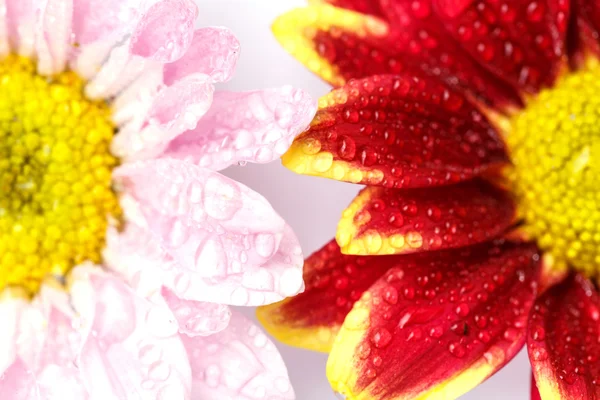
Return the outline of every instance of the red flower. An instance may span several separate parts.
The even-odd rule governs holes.
[[[600,270],[600,51],[600,4],[591,0],[329,0],[282,16],[273,27],[284,47],[337,88],[320,100],[320,108],[309,130],[300,135],[282,161],[293,171],[368,185],[344,212],[335,239],[305,261],[306,292],[259,311],[259,318],[272,334],[288,344],[331,352],[326,372],[334,389],[356,400],[448,399],[460,396],[502,368],[526,342],[539,395],[534,384],[532,395],[546,399],[600,399],[600,299],[596,285]]]

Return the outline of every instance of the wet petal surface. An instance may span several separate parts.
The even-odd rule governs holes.
[[[469,179],[491,168],[507,162],[507,158],[501,138],[487,120],[467,98],[433,79],[420,75],[395,76],[383,75],[353,81],[320,99],[318,112],[309,130],[298,137],[283,158],[284,165],[296,173],[320,176],[349,182],[399,188],[445,185]]]
[[[334,389],[356,400],[376,399],[457,398],[490,376],[514,357],[524,343],[528,315],[535,298],[539,256],[534,245],[507,242],[503,243],[488,243],[450,252],[428,253],[429,263],[402,265],[391,269],[362,296],[347,316],[337,337],[328,361],[327,375]]]
[[[344,253],[363,255],[401,254],[465,246],[489,240],[502,234],[516,220],[516,207],[507,193],[482,180],[474,180],[454,185],[423,189],[390,189],[378,187],[368,187],[361,192],[344,212],[337,231],[336,238]]]
[[[184,335],[182,339],[188,351],[192,367],[193,385],[192,397],[202,399],[218,399],[233,398],[241,400],[256,400],[261,399],[284,400],[291,400],[295,398],[294,393],[288,378],[286,368],[274,345],[260,329],[238,312],[234,310],[229,326],[224,330],[214,335],[203,337],[198,336],[191,338]]]
[[[580,275],[574,275],[569,277],[562,283],[553,287],[537,300],[530,318],[527,337],[528,351],[536,382],[542,398],[547,399],[559,398],[567,400],[600,398],[600,366],[598,362],[600,358],[600,296],[591,282]]]

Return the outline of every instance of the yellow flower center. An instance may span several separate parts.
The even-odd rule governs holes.
[[[512,119],[507,139],[514,168],[509,172],[518,200],[520,211],[526,222],[525,230],[537,239],[539,246],[552,257],[555,266],[561,269],[571,267],[590,275],[598,275],[600,271],[600,66],[594,64],[581,71],[568,74],[552,88],[543,91],[528,104],[524,110]]]
[[[88,100],[83,93],[84,82],[73,72],[65,72],[51,78],[38,75],[34,61],[16,56],[10,56],[0,61],[0,290],[10,286],[23,289],[29,294],[35,293],[46,275],[63,276],[70,268],[85,261],[99,262],[110,216],[118,218],[120,211],[117,198],[111,187],[111,171],[119,161],[108,151],[115,129],[110,119],[110,111],[105,102]]]

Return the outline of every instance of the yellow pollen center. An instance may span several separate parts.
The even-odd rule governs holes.
[[[73,72],[65,72],[50,78],[37,75],[34,61],[16,56],[10,56],[0,61],[0,290],[10,286],[23,289],[30,294],[35,293],[46,276],[63,276],[70,268],[85,261],[99,262],[110,217],[118,218],[120,213],[117,197],[111,187],[111,171],[119,161],[108,151],[115,129],[110,119],[110,111],[106,103],[87,100],[83,93],[84,82]]]
[[[570,266],[591,276],[600,276],[600,67],[594,64],[581,71],[571,73],[558,82],[555,87],[543,91],[527,105],[523,111],[512,119],[507,141],[514,167],[509,173],[519,205],[519,209],[525,221],[525,230],[536,239],[540,247],[553,258],[556,267],[562,269]]]

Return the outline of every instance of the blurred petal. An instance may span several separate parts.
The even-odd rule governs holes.
[[[1,376],[0,385],[0,398],[4,400],[44,400],[39,393],[39,389],[36,384],[34,375],[21,359],[17,358],[4,372]]]
[[[172,399],[190,399],[191,381],[191,374],[186,353],[178,334],[177,324],[168,308],[162,303],[153,303],[136,295],[119,279],[102,272],[98,269],[87,266],[73,270],[71,288],[74,306],[83,318],[82,324],[91,328],[82,346],[78,364],[87,386],[94,399],[122,398],[127,399],[134,395],[143,400],[154,400],[158,398]]]
[[[310,124],[315,112],[316,104],[306,92],[288,87],[243,93],[217,92],[210,110],[200,121],[195,129],[185,132],[173,140],[165,152],[166,156],[186,159],[214,170],[220,170],[239,162],[267,163],[279,158],[289,147],[294,138]]]
[[[400,254],[465,246],[489,240],[502,234],[516,219],[515,206],[508,194],[480,179],[454,185],[422,189],[390,189],[378,187],[368,187],[359,193],[350,206],[345,210],[339,223],[336,238],[344,253],[364,255]]]
[[[434,78],[420,74],[396,76],[384,75],[353,81],[323,97],[319,102],[319,110],[309,130],[298,137],[283,158],[284,165],[297,173],[320,176],[349,182],[390,187],[419,187],[443,185],[473,178],[491,167],[507,162],[507,157],[501,137],[488,121],[466,97],[452,90]]]
[[[35,32],[36,16],[39,6],[38,2],[33,0],[6,0],[6,10],[8,30],[11,46],[13,51],[22,56],[28,57],[32,56],[35,50]]]
[[[342,86],[349,78],[366,76],[375,73],[386,73],[385,65],[364,57],[355,47],[363,46],[367,49],[384,47],[378,43],[385,40],[389,28],[385,22],[377,18],[365,15],[352,11],[331,6],[327,4],[323,4],[294,10],[278,18],[273,25],[272,29],[275,36],[284,48],[310,69],[310,70],[335,86]],[[319,45],[317,41],[320,36],[330,36],[332,31],[339,35],[344,33],[355,46],[340,54],[342,60],[337,59],[335,63],[331,62],[330,48]],[[366,66],[362,64],[363,60],[369,62]]]
[[[305,260],[303,271],[306,288],[304,292],[278,303],[261,307],[257,311],[257,317],[266,330],[277,339],[289,345],[324,352],[330,351],[336,335],[346,316],[354,304],[366,290],[390,268],[399,264],[411,263],[414,258],[395,256],[367,257],[343,255],[334,239]]]
[[[14,362],[17,355],[17,349],[15,344],[20,333],[19,330],[21,314],[26,307],[26,303],[24,299],[20,299],[16,297],[3,295],[0,301],[0,319],[2,322],[2,330],[0,330],[0,375]]]
[[[195,73],[200,73],[209,76],[213,82],[227,82],[233,75],[240,52],[240,46],[239,42],[233,33],[228,28],[220,27],[208,27],[195,30],[189,49],[181,58],[174,62],[165,65],[164,74],[164,80],[167,85],[171,85],[178,80]]]
[[[537,300],[529,321],[527,342],[529,355],[538,389],[543,399],[556,399],[573,400],[600,398],[600,341],[600,296],[592,283],[581,275],[573,275],[560,284],[550,289]]]
[[[551,87],[561,72],[566,70],[565,39],[569,17],[569,1],[549,0],[532,2],[524,1],[514,2],[509,5],[478,0],[466,2],[455,2],[444,0],[433,0],[437,14],[446,31],[481,65],[488,69],[520,91],[533,94],[538,92],[542,87]],[[503,32],[495,35],[491,32]],[[473,29],[464,27],[477,27]]]
[[[41,9],[36,36],[36,53],[38,73],[45,75],[53,75],[63,71],[65,67],[72,50],[73,0],[47,0]]]
[[[346,318],[336,339],[327,364],[327,376],[334,389],[353,399],[454,399],[471,389],[492,375],[514,357],[524,343],[528,315],[535,299],[539,255],[534,245],[523,243],[497,242],[473,246],[435,257],[435,253],[423,253],[430,258],[428,263],[399,266],[391,269],[370,288],[355,305]]]
[[[208,336],[221,331],[226,328],[231,317],[231,311],[228,306],[220,304],[194,301],[181,299],[168,289],[164,287],[161,292],[164,298],[177,320],[179,325],[179,332],[183,333],[190,337],[199,336]]]
[[[532,374],[531,381],[531,394],[530,399],[533,400],[542,400],[538,389],[535,380],[534,376]]]
[[[309,0],[308,3],[313,4],[327,3],[336,7],[343,8],[358,12],[364,14],[372,15],[379,17],[383,17],[384,13],[382,12],[381,7],[378,0],[374,1],[370,0]]]
[[[131,54],[165,63],[176,61],[186,52],[192,40],[194,27],[198,13],[197,5],[191,0],[159,0],[145,12],[132,34],[130,48]]]
[[[590,51],[596,55],[600,54],[600,8],[595,0],[575,0],[572,1],[577,29],[579,43],[578,44],[580,48],[577,50],[582,50],[584,53],[584,58]]]
[[[225,330],[207,337],[198,336],[194,337],[181,336],[184,344],[188,351],[192,369],[193,383],[192,398],[197,399],[226,399],[247,400],[264,399],[291,400],[295,398],[293,390],[289,381],[286,368],[274,345],[270,341],[255,325],[238,312],[234,311],[229,325]]]

